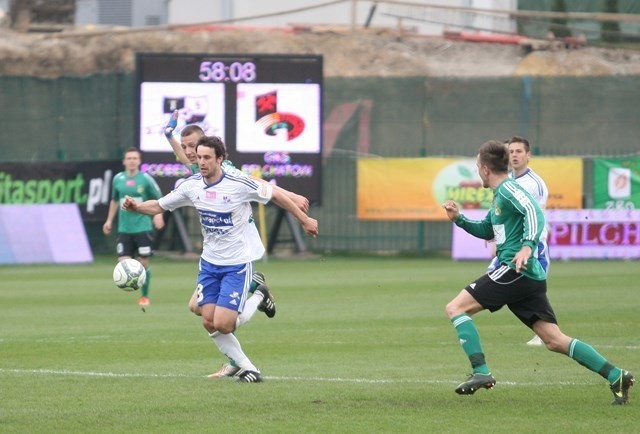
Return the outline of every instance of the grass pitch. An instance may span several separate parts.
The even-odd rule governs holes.
[[[142,432],[149,433],[205,432],[228,433],[359,433],[570,432],[637,432],[640,404],[638,385],[631,390],[631,404],[620,407],[609,406],[612,397],[605,380],[564,356],[524,344],[532,335],[506,308],[492,315],[485,311],[475,316],[489,364],[498,383],[492,391],[481,390],[472,396],[457,396],[452,389],[471,371],[443,307],[464,286],[483,272],[486,263],[458,263],[442,259],[388,258],[330,258],[301,261],[272,260],[255,266],[264,272],[277,300],[277,316],[270,320],[260,312],[236,333],[246,353],[266,376],[263,384],[238,384],[229,379],[209,380],[206,375],[217,370],[224,360],[186,305],[194,287],[197,263],[157,257],[152,260],[151,308],[144,314],[136,306],[137,293],[125,293],[110,282],[114,258],[100,258],[89,266],[0,266],[0,433]],[[634,262],[554,262],[549,283],[549,294],[564,332],[592,344],[612,362],[640,375],[640,339],[638,313],[638,264]]]

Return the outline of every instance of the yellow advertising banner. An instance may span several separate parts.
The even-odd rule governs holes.
[[[451,199],[459,203],[463,209],[489,209],[493,197],[492,190],[483,188],[477,172],[475,159],[445,158],[368,158],[357,160],[357,215],[359,219],[368,220],[446,220],[446,215],[439,205],[446,200]],[[583,183],[582,160],[578,158],[536,158],[531,166],[546,182],[550,192],[547,208],[582,209],[582,189]]]
[[[579,158],[567,158],[535,157],[531,159],[529,166],[545,181],[549,191],[549,197],[546,208],[549,209],[583,209],[583,160]]]

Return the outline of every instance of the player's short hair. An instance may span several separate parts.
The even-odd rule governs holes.
[[[216,136],[203,136],[198,139],[196,146],[196,153],[200,146],[205,146],[210,148],[214,150],[216,157],[223,157],[223,159],[226,159],[226,147],[224,143],[220,137]]]
[[[127,153],[134,152],[138,153],[139,156],[142,157],[142,153],[139,148],[133,147],[128,147],[123,153],[123,158],[125,157]]]
[[[508,173],[509,156],[507,149],[503,143],[497,140],[489,140],[480,147],[479,154],[479,159],[480,163],[488,167],[494,173]]]
[[[185,126],[181,131],[180,136],[183,137],[193,134],[195,134],[201,137],[205,135],[204,130],[200,127],[197,125],[192,124]]]
[[[530,152],[530,145],[527,139],[524,138],[519,136],[513,136],[507,143],[508,146],[512,143],[523,143],[525,148],[525,152]]]

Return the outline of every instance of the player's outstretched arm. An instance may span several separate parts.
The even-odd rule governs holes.
[[[164,130],[164,134],[167,140],[171,146],[178,160],[184,165],[189,168],[191,164],[181,146],[180,142],[174,138],[173,133],[177,125],[179,111],[175,109],[171,116],[169,121]]]
[[[164,210],[159,204],[158,200],[149,200],[142,202],[138,202],[134,199],[129,196],[125,196],[125,198],[122,204],[122,209],[129,211],[147,215],[155,215],[164,212]]]
[[[263,184],[267,184],[271,185],[274,191],[278,190],[281,193],[286,195],[289,197],[296,207],[300,209],[303,213],[307,214],[309,210],[309,200],[305,197],[287,190],[274,184],[272,184],[262,178],[251,175],[250,176],[252,179]]]
[[[317,220],[310,217],[293,203],[287,194],[280,190],[274,188],[272,196],[272,201],[277,205],[289,212],[299,221],[304,231],[315,238],[318,234],[318,224]]]

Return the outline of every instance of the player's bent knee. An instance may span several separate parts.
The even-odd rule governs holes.
[[[197,316],[201,316],[202,314],[201,308],[197,305],[189,304],[188,307],[191,312]]]
[[[449,319],[461,313],[460,308],[456,303],[452,302],[449,302],[445,307],[445,313]]]
[[[203,318],[202,321],[203,327],[210,333],[217,331],[214,326],[213,321]]]

